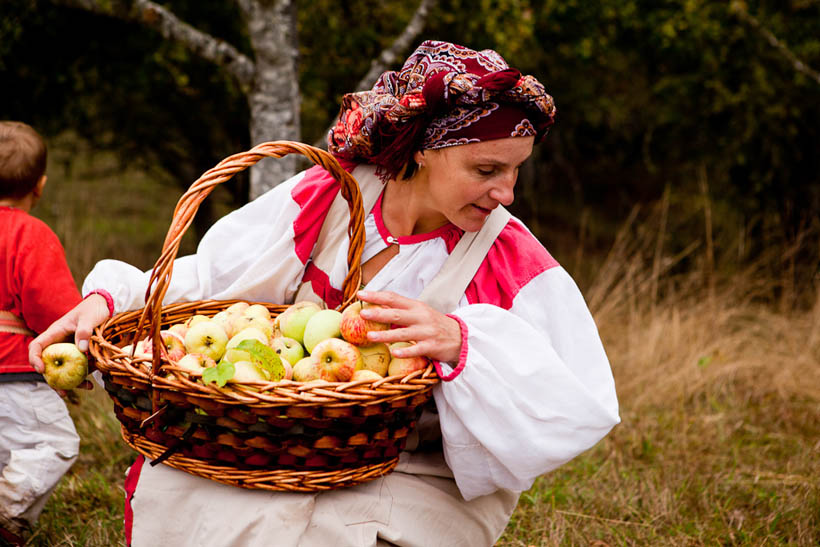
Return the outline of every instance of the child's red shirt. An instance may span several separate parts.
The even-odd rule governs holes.
[[[23,319],[30,330],[40,333],[80,302],[81,297],[67,264],[63,247],[55,234],[45,223],[21,210],[0,205],[0,310],[7,311]],[[28,346],[33,338],[25,335],[0,332],[0,374],[35,372],[28,362]]]

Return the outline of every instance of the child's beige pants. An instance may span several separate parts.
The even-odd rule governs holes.
[[[0,524],[17,533],[35,523],[53,489],[77,458],[79,447],[79,438],[65,404],[57,393],[45,383],[33,382],[0,382]]]

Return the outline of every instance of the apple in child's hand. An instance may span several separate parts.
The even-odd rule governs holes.
[[[341,338],[340,328],[342,313],[332,309],[325,309],[317,312],[310,318],[305,326],[303,344],[305,348],[309,353],[313,354],[316,345],[322,341],[332,338]]]
[[[366,345],[370,343],[367,337],[368,331],[384,331],[390,328],[389,324],[379,322],[366,319],[360,316],[363,309],[374,308],[383,306],[355,301],[348,305],[342,313],[342,317],[340,325],[340,331],[343,338],[354,345]]]
[[[428,364],[427,358],[421,356],[409,357],[397,357],[393,354],[387,372],[388,376],[401,375],[406,375],[416,371],[425,369]],[[392,354],[395,349],[412,346],[413,344],[409,342],[395,342],[389,345]]]
[[[320,379],[320,373],[318,363],[315,357],[311,356],[306,356],[293,365],[292,375],[291,376],[294,381],[302,382],[306,382]]]
[[[358,346],[359,350],[362,355],[363,361],[363,368],[369,370],[373,371],[382,376],[386,376],[391,358],[390,348],[384,343],[375,343],[367,345]]]
[[[56,343],[48,346],[44,349],[41,355],[44,366],[43,375],[48,385],[54,389],[61,390],[72,390],[81,384],[88,374],[88,363],[86,355],[73,343]]]
[[[199,322],[189,327],[184,340],[187,353],[201,353],[217,361],[224,355],[228,341],[228,337],[223,328],[213,321],[209,320]]]
[[[329,338],[316,345],[312,354],[316,359],[319,367],[320,379],[332,382],[346,382],[350,380],[354,371],[362,368],[363,363],[361,354],[357,347],[339,338]]]
[[[295,364],[304,357],[304,348],[297,340],[287,337],[276,337],[271,342],[271,346],[276,352],[278,354],[291,365]]]

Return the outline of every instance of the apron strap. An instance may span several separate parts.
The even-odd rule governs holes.
[[[36,336],[36,333],[28,328],[24,320],[18,317],[11,312],[0,310],[0,332],[25,335],[30,336]]]

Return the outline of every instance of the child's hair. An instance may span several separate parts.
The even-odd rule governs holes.
[[[24,123],[15,121],[0,121],[0,197],[9,198],[22,198],[33,190],[40,178],[44,175],[46,170],[47,150],[44,140],[32,127]]]

